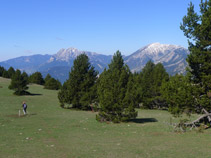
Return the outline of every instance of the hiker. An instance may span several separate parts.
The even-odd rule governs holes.
[[[27,112],[26,113],[27,105],[25,101],[24,100],[22,105],[24,114],[25,116]]]

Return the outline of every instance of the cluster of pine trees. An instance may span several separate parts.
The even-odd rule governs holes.
[[[40,85],[44,85],[44,88],[47,89],[56,90],[60,89],[62,85],[61,85],[60,81],[55,79],[48,74],[47,75],[45,78],[45,80],[40,72],[36,72],[30,75],[30,76],[25,72],[22,73],[19,69],[16,70],[12,67],[10,67],[7,71],[4,67],[0,66],[0,77],[9,78],[11,79],[11,83],[8,88],[13,90],[15,91],[14,94],[17,95],[22,95],[31,94],[25,90],[29,89],[28,88],[27,85],[31,83],[39,84]]]
[[[4,67],[0,66],[0,77],[8,78],[12,78],[13,74],[14,76],[15,71],[13,67],[10,67],[7,71]]]
[[[74,64],[69,75],[69,79],[64,83],[61,89],[58,94],[58,97],[62,107],[65,108],[74,108],[82,110],[91,110],[95,109],[99,112],[95,119],[102,121],[109,121],[118,122],[127,121],[136,118],[137,114],[136,108],[141,106],[144,108],[166,108],[168,106],[162,97],[161,92],[161,86],[163,82],[167,82],[169,80],[169,76],[165,70],[162,64],[155,65],[152,61],[149,61],[144,68],[142,72],[133,74],[130,70],[128,66],[124,64],[123,58],[120,52],[118,50],[114,55],[112,60],[107,69],[105,69],[99,76],[98,74],[91,65],[88,58],[85,54],[80,55],[74,60]]]
[[[29,79],[29,83],[39,84],[40,85],[44,85],[45,90],[46,89],[57,90],[61,88],[61,84],[59,80],[57,80],[50,76],[52,75],[48,74],[47,75],[44,79],[41,73],[40,72],[36,72],[30,75],[28,81]]]
[[[168,106],[164,100],[161,93],[161,86],[163,82],[168,82],[169,78],[169,76],[165,69],[161,63],[156,64],[156,65],[151,61],[149,61],[145,66],[142,71],[143,72],[137,73],[135,75],[135,85],[137,88],[137,99],[140,104],[145,108],[152,109],[156,108],[159,109],[164,109],[168,107]]]

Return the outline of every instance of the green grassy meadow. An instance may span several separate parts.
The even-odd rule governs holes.
[[[9,79],[0,78],[0,158],[88,158],[174,158],[211,158],[211,129],[206,130],[201,134],[195,130],[184,133],[179,133],[173,132],[173,128],[169,125],[170,121],[176,122],[180,119],[174,119],[167,111],[155,110],[144,110],[138,109],[138,115],[137,119],[128,123],[112,124],[114,123],[100,123],[95,120],[96,113],[83,111],[69,110],[60,108],[57,96],[57,91],[43,89],[43,87],[38,85],[29,85],[29,92],[35,95],[27,96],[14,96],[12,91],[8,89]],[[24,100],[28,105],[28,115],[24,117],[21,106]],[[21,109],[21,117],[18,116],[19,109]]]

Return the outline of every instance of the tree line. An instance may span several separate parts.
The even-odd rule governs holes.
[[[162,93],[169,93],[163,89],[165,89],[164,83],[170,82],[172,78],[177,78],[177,76],[185,77],[182,75],[178,75],[170,77],[161,63],[155,64],[151,61],[148,61],[142,71],[138,73],[132,73],[129,68],[124,62],[121,52],[117,51],[113,56],[113,58],[108,66],[108,69],[104,69],[104,71],[99,75],[97,71],[95,71],[94,67],[90,64],[88,56],[84,54],[79,55],[74,61],[74,63],[69,74],[69,78],[63,85],[61,89],[58,94],[58,97],[62,108],[73,108],[83,110],[95,110],[99,112],[96,117],[97,120],[102,121],[109,121],[118,122],[127,121],[136,118],[137,114],[136,108],[159,109],[168,109],[169,105],[165,97]]]
[[[14,94],[17,95],[24,95],[31,94],[25,90],[29,89],[28,88],[27,85],[31,83],[40,84],[38,85],[43,85],[45,89],[57,90],[61,88],[62,85],[61,85],[60,81],[55,79],[48,74],[47,75],[44,79],[42,75],[40,72],[36,72],[30,75],[29,76],[26,72],[22,72],[18,69],[16,70],[12,67],[10,67],[7,71],[4,67],[0,66],[0,77],[11,79],[11,82],[8,88],[13,90],[15,91]]]

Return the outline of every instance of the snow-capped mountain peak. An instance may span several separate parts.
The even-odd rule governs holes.
[[[164,44],[157,43],[153,43],[151,44],[150,44],[138,50],[130,56],[133,56],[133,58],[142,58],[143,56],[147,56],[152,59],[151,60],[155,62],[161,58],[163,56],[171,52],[176,50],[177,49],[182,48],[180,49],[185,49],[181,47],[176,45]]]
[[[77,50],[79,49],[74,48],[70,48],[66,49],[62,48],[64,49],[60,49],[57,53],[57,54],[54,55],[54,56],[56,60],[67,61],[71,58],[74,58],[83,53],[84,52]]]
[[[72,48],[65,49],[63,48],[59,50],[56,54],[52,56],[48,62],[59,61],[63,61],[68,62],[71,58],[75,58],[79,55],[83,53],[84,53],[84,52],[77,50],[79,49],[74,48],[70,47]]]
[[[82,54],[85,54],[90,57],[91,56],[97,56],[98,54],[93,52],[83,51],[77,50],[79,49],[74,48],[70,47],[72,48],[63,49],[65,48],[60,49],[57,53],[50,58],[49,62],[56,61],[54,60],[59,61],[63,61],[68,62],[71,60],[69,59],[74,59],[78,56]]]
[[[185,61],[186,58],[189,53],[188,50],[180,46],[167,44],[153,43],[152,43],[138,50],[134,53],[127,57],[126,57],[125,61],[129,66],[133,72],[136,71],[141,71],[141,70],[149,60],[151,60],[156,64],[160,62],[161,63],[163,63],[166,68],[168,64],[167,63],[171,64],[171,69],[173,69],[172,67],[177,65],[181,63],[184,65],[179,67],[181,67],[181,71],[179,72],[183,73],[187,65]]]

